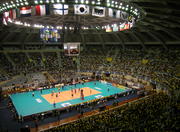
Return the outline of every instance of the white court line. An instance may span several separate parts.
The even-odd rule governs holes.
[[[38,98],[34,99],[39,103],[42,103],[42,100]]]
[[[60,104],[64,107],[66,107],[71,105],[72,104],[68,102],[66,103]]]
[[[95,87],[95,89],[102,90],[101,88]]]
[[[101,95],[97,95],[97,96],[94,97],[96,98],[100,98],[105,97]]]

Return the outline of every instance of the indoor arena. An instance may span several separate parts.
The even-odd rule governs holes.
[[[0,0],[0,132],[176,132],[180,131],[180,33],[180,1],[176,0]]]

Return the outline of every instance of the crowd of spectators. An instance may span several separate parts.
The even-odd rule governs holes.
[[[119,52],[116,56],[110,55],[112,56],[106,56],[101,52],[94,53],[90,54],[84,54],[82,55],[80,60],[81,64],[81,68],[79,69],[86,71],[101,71],[115,72],[122,75],[130,75],[136,78],[142,78],[146,80],[150,81],[156,84],[158,83],[162,85],[157,85],[160,87],[164,89],[169,87],[165,85],[173,85],[172,82],[180,83],[180,81],[178,77],[179,72],[180,60],[180,51],[178,50],[162,51],[158,49],[154,49],[152,50],[143,51],[139,50],[119,51]],[[106,61],[107,57],[112,57],[112,61],[110,62]],[[174,81],[169,81],[172,80]]]
[[[179,119],[180,115],[179,112],[180,108],[179,108],[177,100],[176,101],[172,101],[170,97],[165,94],[161,93],[150,96],[132,103],[128,103],[123,106],[118,107],[111,110],[106,110],[106,111],[99,114],[88,117],[85,117],[78,120],[74,122],[63,125],[46,131],[49,132],[53,132],[66,131],[70,132],[75,131],[81,132],[94,131],[120,131],[127,132],[125,131],[132,132],[137,131],[141,132],[164,131],[172,131],[174,132],[179,130],[180,128],[179,123]]]
[[[104,50],[96,48],[87,49],[82,51],[79,57],[72,57],[64,56],[63,53],[55,52],[46,52],[40,53],[36,52],[28,53],[0,53],[1,60],[0,61],[0,70],[3,71],[0,76],[1,80],[9,80],[12,76],[17,75],[21,73],[32,73],[37,72],[46,71],[50,72],[55,79],[59,81],[75,78],[77,75],[77,71],[96,72],[102,73],[107,72],[113,73],[121,75],[130,75],[136,78],[147,80],[157,84],[157,87],[165,89],[168,85],[172,85],[179,82],[179,78],[180,56],[180,50],[174,50],[164,51],[157,49],[149,49],[144,51],[128,49],[124,51],[120,50],[112,49],[108,49]],[[109,62],[107,58],[112,58]],[[123,78],[119,78],[120,81]]]

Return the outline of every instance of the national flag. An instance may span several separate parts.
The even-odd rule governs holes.
[[[75,14],[81,15],[85,15],[89,14],[90,9],[88,5],[74,5],[74,10]]]
[[[18,8],[15,9],[16,13],[16,18],[20,17],[20,9]]]
[[[17,18],[16,9],[12,9],[13,17],[13,19],[16,19]]]
[[[124,23],[120,25],[120,31],[126,30],[125,29],[125,23]]]
[[[11,10],[13,9],[9,10],[9,18],[13,20],[13,10]]]
[[[21,7],[20,9],[20,13],[21,17],[26,17],[31,16],[31,7],[29,6],[27,7]]]
[[[134,24],[133,22],[128,22],[129,26],[129,28],[132,28]]]
[[[105,7],[93,7],[92,12],[92,16],[103,17],[105,17]]]
[[[124,30],[125,28],[125,30],[130,29],[130,24],[126,23],[125,26]]]
[[[146,64],[150,61],[148,59],[144,59],[140,62],[143,64]]]
[[[11,9],[9,12],[9,18],[13,20],[14,19],[16,19],[16,10],[15,9]]]
[[[53,11],[55,15],[67,15],[68,13],[68,7],[70,6],[63,4],[53,4]]]
[[[112,62],[113,58],[112,57],[108,57],[106,59],[108,62]]]
[[[50,5],[49,4],[45,4],[46,14],[46,15],[50,15]]]
[[[126,23],[124,23],[120,25],[120,31],[126,30],[130,28],[130,24]]]
[[[106,27],[106,32],[112,32],[112,28],[109,26]]]
[[[42,16],[46,15],[46,6],[44,5],[36,5],[35,8],[35,15],[38,16]]]
[[[113,28],[113,32],[115,32],[119,31],[119,29],[117,25],[114,25]]]
[[[31,16],[36,16],[36,6],[31,6]]]
[[[3,24],[6,25],[7,25],[7,24],[9,17],[9,12],[7,11],[8,12],[4,12],[3,15]]]
[[[34,16],[41,16],[50,15],[50,5],[48,4],[44,4],[46,5],[40,5],[32,6],[31,11],[31,15]]]
[[[109,8],[108,13],[110,17],[116,18],[120,18],[120,10],[116,10],[116,9]]]

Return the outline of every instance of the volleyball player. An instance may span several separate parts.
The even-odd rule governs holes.
[[[34,91],[32,94],[32,97],[34,97]]]
[[[56,107],[56,104],[54,100],[53,106]]]

